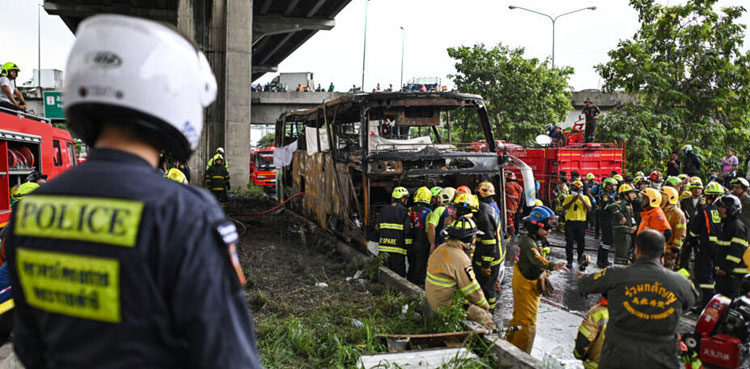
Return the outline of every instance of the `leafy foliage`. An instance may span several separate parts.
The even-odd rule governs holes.
[[[463,46],[448,49],[449,56],[455,60],[456,75],[451,75],[458,91],[480,95],[484,98],[491,122],[495,127],[495,138],[522,144],[532,144],[535,136],[542,133],[544,125],[565,120],[567,114],[572,108],[569,98],[572,90],[567,81],[573,71],[571,67],[551,68],[547,60],[541,61],[535,58],[525,59],[523,48],[511,49],[501,44],[488,49],[484,44],[478,44],[471,47]],[[452,133],[455,141],[468,142],[483,137],[476,115],[459,114],[453,119],[456,128]]]
[[[630,104],[618,110],[608,112],[600,127],[600,140],[626,139],[630,148],[627,153],[628,171],[663,169],[664,162],[671,152],[686,144],[692,144],[704,158],[704,173],[717,166],[727,147],[733,147],[736,153],[746,153],[750,145],[750,117],[748,108],[750,101],[750,52],[742,53],[740,49],[744,40],[745,25],[736,22],[745,10],[740,6],[722,8],[720,13],[713,10],[717,0],[690,0],[685,5],[663,6],[652,0],[631,0],[630,4],[638,11],[641,27],[632,39],[620,41],[617,48],[609,52],[610,61],[595,67],[605,82],[605,90],[623,89],[627,92],[639,95],[641,102],[638,106]]]
[[[275,137],[274,133],[268,133],[268,134],[262,137],[258,142],[258,147],[263,148],[267,148],[273,146],[275,138]]]

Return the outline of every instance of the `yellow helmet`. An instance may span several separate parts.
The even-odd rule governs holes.
[[[543,201],[539,199],[535,199],[534,202],[535,200],[535,206],[544,206]]]
[[[586,179],[590,181],[590,180],[594,180],[595,179],[595,175],[593,173],[589,173],[586,175]]]
[[[18,190],[19,185],[17,184],[13,186],[12,186],[10,190],[10,196],[14,198],[15,198],[17,190]]]
[[[676,189],[672,187],[668,186],[663,186],[661,189],[661,194],[667,198],[669,204],[677,204],[679,197],[679,195]]]
[[[176,168],[172,168],[167,172],[166,177],[176,182],[183,184],[187,184],[187,180],[186,177],[183,172]]]
[[[430,203],[430,201],[432,197],[432,195],[430,191],[427,187],[423,186],[423,187],[418,188],[414,195],[414,202]]]
[[[456,192],[455,188],[451,187],[444,187],[440,192],[438,196],[439,201],[441,205],[446,206],[450,204],[456,194]]]
[[[397,199],[399,199],[410,196],[408,190],[404,187],[399,186],[394,189],[392,194],[392,198]]]
[[[19,199],[35,190],[40,187],[40,185],[34,182],[28,182],[21,184],[18,188],[15,194],[15,197]]]
[[[461,207],[466,208],[472,211],[476,211],[478,208],[478,200],[476,200],[475,196],[461,192],[458,192],[452,202],[452,204]]]
[[[705,187],[704,194],[712,196],[720,196],[724,194],[724,189],[721,185],[716,182],[711,182]]]
[[[482,197],[486,197],[491,196],[496,194],[494,186],[491,182],[487,181],[480,183],[478,187],[478,192]]]
[[[630,184],[626,183],[624,183],[624,184],[620,186],[618,192],[619,194],[623,194],[629,192],[634,191],[634,189]]]
[[[622,175],[619,174],[615,174],[612,178],[619,182],[623,182],[624,179]]]
[[[641,196],[646,196],[649,200],[649,205],[653,208],[660,207],[661,202],[662,198],[660,192],[655,189],[651,188],[647,188],[641,192]]]

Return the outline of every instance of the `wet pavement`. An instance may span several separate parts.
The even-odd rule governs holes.
[[[576,286],[575,277],[578,270],[577,266],[572,266],[568,272],[562,271],[555,271],[551,273],[550,278],[555,291],[551,297],[542,299],[538,312],[536,338],[532,352],[533,357],[543,360],[545,353],[551,353],[560,360],[574,360],[573,351],[578,327],[587,311],[599,301],[600,296],[591,295],[585,297],[581,295]],[[512,298],[512,264],[506,264],[506,271],[494,318],[505,326],[512,316],[513,305]],[[564,235],[555,231],[548,237],[552,247],[548,259],[557,262],[566,260]],[[592,263],[586,270],[587,274],[601,270],[596,265],[596,252],[586,250],[585,254],[591,257]],[[695,324],[694,320],[687,318],[681,323],[680,332],[691,331]],[[590,235],[586,235],[586,247],[592,249],[598,248],[599,240]],[[608,262],[613,263],[614,254],[610,253]],[[513,260],[510,255],[507,260]]]

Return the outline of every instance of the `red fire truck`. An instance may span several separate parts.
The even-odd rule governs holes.
[[[73,139],[68,131],[52,126],[49,120],[24,113],[18,113],[10,110],[0,109],[0,228],[7,224],[10,218],[10,188],[24,182],[26,178],[33,170],[46,175],[51,179],[77,164],[75,145]]]
[[[268,189],[273,190],[270,186],[275,186],[276,180],[276,174],[273,162],[273,157],[274,147],[270,148],[263,148],[254,150],[251,155],[250,166],[250,172],[252,183],[259,186],[269,186]]]

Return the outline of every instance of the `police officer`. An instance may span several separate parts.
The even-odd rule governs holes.
[[[85,163],[62,174],[22,200],[12,219],[5,242],[16,309],[15,350],[26,368],[73,367],[187,367],[260,368],[252,321],[245,301],[244,278],[236,250],[238,237],[234,224],[226,219],[215,199],[205,191],[166,180],[156,169],[161,150],[186,161],[199,142],[203,124],[202,110],[216,99],[216,82],[205,57],[187,39],[160,23],[121,15],[97,15],[82,21],[66,68],[65,113],[69,128],[92,148]]]
[[[444,231],[447,241],[439,246],[431,255],[428,262],[425,284],[425,296],[430,307],[433,312],[442,307],[450,305],[455,291],[460,290],[468,302],[464,306],[468,319],[478,322],[488,328],[495,329],[495,324],[489,311],[489,305],[476,278],[472,267],[471,256],[474,250],[475,237],[482,234],[470,218],[462,217],[452,222]]]
[[[392,194],[392,203],[383,207],[379,212],[377,221],[378,241],[379,242],[378,251],[387,255],[384,265],[402,277],[406,278],[406,260],[407,250],[412,247],[413,239],[412,223],[406,204],[408,200],[409,193],[407,189],[401,186],[394,188]]]
[[[602,235],[597,257],[597,264],[601,269],[609,265],[608,254],[614,240],[614,224],[612,217],[612,212],[606,210],[607,208],[616,201],[617,196],[618,182],[615,178],[608,178],[603,181],[604,188],[599,202],[600,210],[600,224]]]
[[[716,242],[717,246],[715,275],[716,285],[716,292],[731,298],[738,297],[741,279],[749,273],[748,266],[744,257],[748,247],[748,242],[745,238],[746,230],[744,225],[738,217],[742,207],[739,199],[733,195],[724,195],[716,201],[719,214],[722,218],[722,230]]]
[[[605,269],[593,274],[583,275],[579,273],[578,285],[580,292],[585,294],[600,293],[607,293],[609,313],[609,320],[599,366],[600,369],[627,368],[647,368],[651,369],[664,368],[675,369],[679,367],[678,351],[677,328],[682,311],[693,305],[696,298],[696,293],[690,281],[682,275],[664,268],[660,261],[664,248],[665,237],[657,230],[645,230],[636,236],[635,264],[625,267],[617,266]]]
[[[409,209],[409,215],[411,219],[412,227],[414,235],[412,245],[407,251],[407,259],[409,263],[409,269],[407,275],[407,279],[413,283],[419,285],[423,285],[425,278],[426,269],[430,246],[426,231],[426,225],[427,217],[432,211],[429,206],[432,196],[430,190],[426,187],[419,187],[415,193],[414,198],[414,203]]]
[[[688,236],[688,241],[694,249],[695,256],[694,271],[693,275],[698,286],[702,294],[702,300],[692,311],[699,314],[709,302],[715,293],[714,272],[717,237],[721,229],[721,218],[718,209],[714,203],[717,198],[724,194],[724,188],[715,182],[707,184],[704,193],[707,202],[691,221]]]
[[[495,202],[492,196],[495,195],[494,185],[490,182],[481,182],[478,188],[479,204],[479,212],[474,216],[478,228],[483,234],[479,236],[479,241],[475,250],[473,258],[474,268],[479,271],[477,278],[490,307],[490,312],[494,312],[496,300],[498,283],[499,272],[505,255],[499,234],[499,219],[494,209],[491,204]]]
[[[618,191],[619,197],[617,201],[608,205],[606,211],[611,214],[610,218],[613,224],[615,253],[615,264],[624,265],[628,264],[632,234],[636,231],[636,226],[631,203],[635,195],[633,187],[627,183],[620,186]]]

